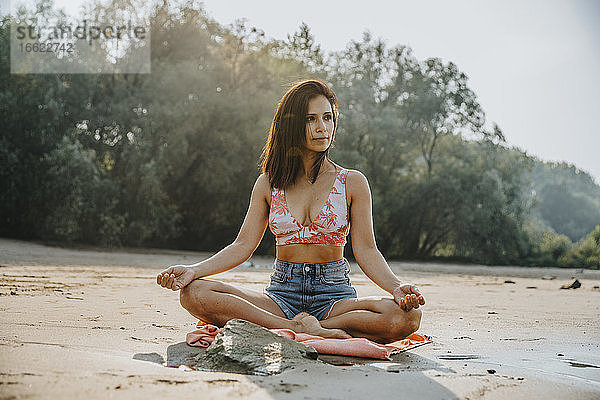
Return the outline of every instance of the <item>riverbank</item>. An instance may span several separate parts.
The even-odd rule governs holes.
[[[179,306],[177,294],[156,286],[154,279],[159,270],[168,264],[196,262],[208,255],[202,253],[149,250],[105,251],[98,249],[66,249],[0,238],[0,307],[3,330],[0,340],[0,392],[3,398],[143,398],[165,395],[172,397],[283,399],[326,398],[330,399],[397,398],[399,394],[424,398],[563,398],[569,396],[580,399],[598,398],[600,393],[600,328],[597,323],[600,304],[600,277],[597,271],[588,271],[436,264],[392,263],[392,268],[404,279],[419,284],[427,300],[420,332],[433,336],[434,343],[394,357],[393,361],[354,360],[353,365],[337,366],[326,364],[309,371],[291,371],[271,377],[261,377],[181,370],[163,367],[160,362],[166,358],[167,347],[185,340],[185,334],[194,328],[195,320]],[[214,278],[261,291],[268,280],[270,257],[252,258],[255,267],[239,267]],[[360,296],[385,295],[353,264],[352,282]],[[582,288],[561,291],[560,286],[571,281],[573,276],[580,280]]]

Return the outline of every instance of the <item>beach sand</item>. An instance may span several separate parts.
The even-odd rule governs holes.
[[[396,356],[390,361],[347,359],[342,366],[324,364],[267,377],[193,371],[162,366],[168,346],[183,342],[186,333],[194,329],[196,321],[179,305],[178,294],[155,285],[155,276],[162,268],[175,263],[191,263],[207,257],[202,253],[150,250],[130,250],[108,251],[93,248],[67,249],[0,238],[0,399],[27,398],[146,399],[159,397],[217,399],[363,399],[375,398],[460,399],[600,398],[600,288],[600,271],[476,266],[423,263],[390,263],[398,276],[419,285],[427,300],[419,332],[433,336],[433,343]],[[269,280],[271,257],[253,257],[256,267],[240,267],[213,278],[261,291]],[[353,264],[352,282],[360,296],[385,295]],[[577,276],[583,287],[573,290],[559,290],[560,286],[570,281]],[[555,276],[551,281],[542,276]]]

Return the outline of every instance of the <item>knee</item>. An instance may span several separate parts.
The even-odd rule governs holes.
[[[181,306],[187,310],[190,308],[193,302],[193,298],[195,293],[198,280],[194,280],[180,290],[180,302]]]
[[[391,317],[389,335],[387,339],[391,342],[404,339],[419,329],[421,320],[422,313],[420,309],[412,309],[408,312],[403,310],[398,307]]]
[[[210,281],[202,279],[198,279],[193,281],[180,290],[180,303],[182,307],[189,311],[198,311],[198,308],[203,308],[204,303],[211,291],[218,282]]]

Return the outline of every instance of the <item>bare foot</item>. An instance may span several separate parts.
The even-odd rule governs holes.
[[[331,329],[323,328],[315,317],[305,312],[301,312],[292,318],[293,321],[297,321],[299,327],[297,332],[301,333],[305,333],[318,336],[329,338],[337,338],[342,339],[349,338],[353,337],[341,329]]]

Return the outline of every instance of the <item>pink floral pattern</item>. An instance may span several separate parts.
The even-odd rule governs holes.
[[[284,191],[276,188],[272,189],[269,223],[270,230],[276,236],[276,245],[297,244],[301,243],[310,244],[321,244],[333,246],[344,246],[346,242],[346,237],[349,231],[349,211],[347,206],[345,184],[348,171],[343,168],[337,175],[333,186],[325,203],[317,217],[310,225],[304,226],[295,220],[288,208]]]

